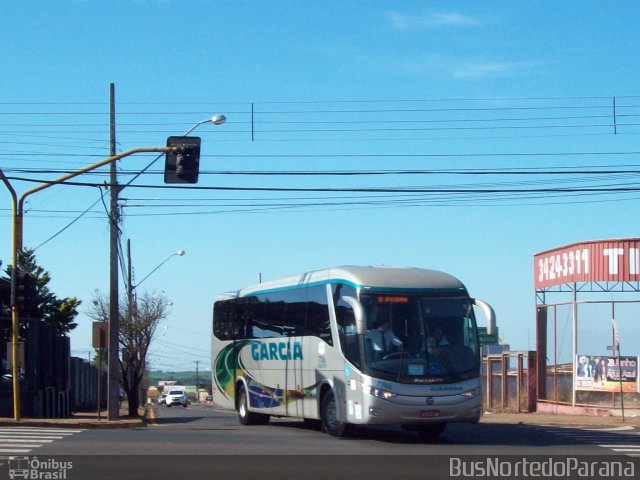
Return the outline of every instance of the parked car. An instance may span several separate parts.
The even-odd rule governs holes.
[[[160,405],[166,404],[166,398],[167,394],[165,393],[163,393],[159,399],[158,402],[159,406]]]
[[[12,374],[11,373],[7,373],[7,374],[2,375],[2,380],[5,381],[12,382],[13,380]],[[20,373],[19,376],[19,380],[22,381],[25,379],[24,374]]]
[[[170,390],[166,397],[165,403],[168,408],[174,405],[181,405],[186,408],[188,403],[186,395],[184,390]]]

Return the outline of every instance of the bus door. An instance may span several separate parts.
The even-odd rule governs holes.
[[[328,371],[332,368],[330,364],[335,358],[333,351],[330,308],[332,287],[329,283],[308,288],[307,293],[306,335],[302,340],[302,350],[304,358],[301,358],[301,362],[299,379],[301,383],[299,393],[303,399],[300,403],[298,416],[310,419],[319,419],[319,405],[321,400],[319,396],[320,385],[333,374]]]
[[[303,337],[289,337],[287,360],[287,370],[286,393],[286,415],[296,417],[303,417],[303,412],[304,388],[303,381],[303,357],[302,353],[303,343]]]

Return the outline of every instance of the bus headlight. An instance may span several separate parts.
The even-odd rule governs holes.
[[[384,390],[374,387],[370,387],[369,392],[371,395],[380,398],[385,399],[389,399],[395,397],[397,394]]]
[[[462,393],[461,395],[466,398],[473,398],[481,394],[481,390],[478,386],[477,388],[472,389]]]

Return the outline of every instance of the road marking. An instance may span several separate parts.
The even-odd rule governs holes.
[[[14,428],[0,428],[0,433],[12,433],[19,432],[27,434],[39,434],[43,433],[48,434],[55,434],[66,435],[68,436],[85,431],[83,430],[53,429],[38,429],[26,427],[16,427]]]
[[[626,425],[628,426],[611,427],[605,428],[585,428],[581,430],[592,431],[608,431],[612,432],[619,431],[625,431],[634,430],[634,426],[630,426]]]
[[[628,444],[598,444],[598,446],[606,448],[612,448],[627,447],[630,445]]]
[[[11,443],[15,442],[22,443],[27,443],[32,442],[35,440],[42,443],[50,443],[54,441],[50,439],[30,439],[6,438],[2,438],[1,440],[0,438],[0,443],[4,444],[5,443]]]
[[[12,444],[14,443],[8,443],[10,444],[6,444],[0,445],[0,447],[5,448],[36,448],[41,446],[41,444],[32,444],[18,443]]]
[[[640,435],[634,427],[630,426],[621,426],[623,427],[599,428],[590,428],[562,427],[545,429],[546,431],[568,440],[574,440],[586,444],[596,445],[627,456],[640,456]]]
[[[0,454],[10,454],[9,459],[13,456],[28,453],[44,445],[67,438],[73,435],[85,431],[80,429],[69,430],[65,429],[57,429],[22,427],[16,427],[12,428],[0,428]],[[0,460],[4,460],[5,455],[3,455]]]

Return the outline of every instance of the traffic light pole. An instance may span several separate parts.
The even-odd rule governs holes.
[[[11,354],[12,364],[12,368],[13,402],[14,420],[20,420],[19,383],[19,346],[18,342],[19,336],[19,311],[17,302],[15,298],[15,275],[17,271],[18,255],[19,248],[17,242],[22,240],[15,233],[20,227],[20,233],[22,222],[18,220],[18,198],[14,189],[0,168],[0,178],[5,184],[11,195],[12,199],[13,240],[12,247],[12,268],[11,289],[12,293],[11,298],[12,326],[12,350]]]
[[[23,193],[19,198],[6,176],[0,168],[0,178],[7,187],[12,197],[13,217],[13,225],[12,266],[15,272],[18,265],[18,253],[23,247],[23,207],[25,199],[30,195],[55,185],[62,184],[68,180],[101,167],[108,165],[128,156],[139,153],[177,153],[183,149],[176,147],[139,147],[110,157],[86,167],[48,182],[43,183]],[[19,355],[19,308],[15,298],[12,298],[12,369],[14,420],[19,421],[21,417],[20,412]],[[115,339],[115,351],[109,351],[109,357],[118,358],[117,339]]]

